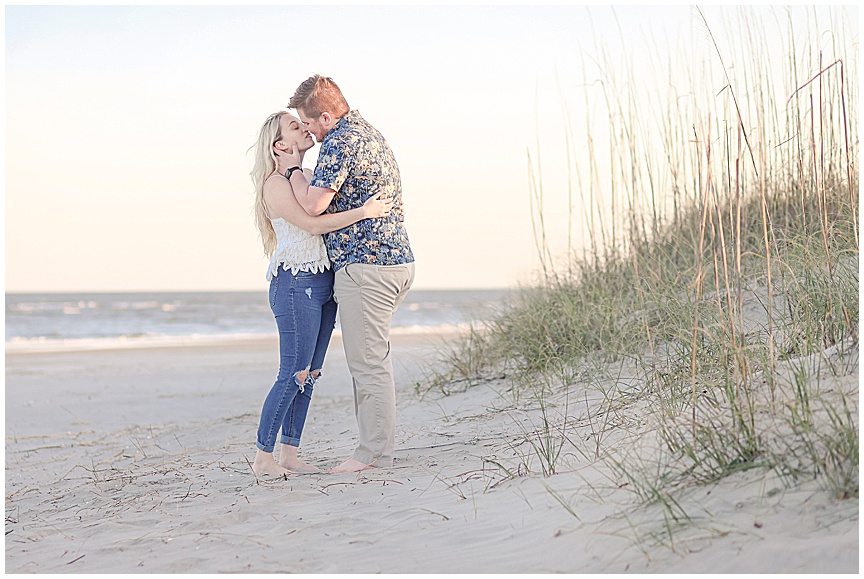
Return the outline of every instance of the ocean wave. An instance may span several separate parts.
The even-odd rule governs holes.
[[[131,349],[144,348],[162,348],[216,345],[274,338],[274,334],[228,334],[224,335],[212,334],[208,335],[199,334],[177,335],[123,336],[105,338],[81,338],[67,339],[45,338],[13,338],[5,342],[5,354],[70,352],[77,351]]]
[[[36,314],[53,313],[76,314],[85,309],[100,309],[100,304],[93,300],[76,300],[72,301],[44,302],[37,301],[10,303],[6,306],[7,312],[25,315]]]
[[[84,338],[64,339],[40,337],[36,338],[24,338],[16,337],[6,341],[5,354],[48,353],[105,350],[116,350],[150,348],[177,348],[197,346],[211,346],[265,340],[276,340],[279,336],[274,332],[263,334],[258,333],[238,334],[139,335],[127,335],[103,338]],[[391,336],[411,336],[462,333],[469,329],[470,324],[446,324],[435,326],[412,325],[408,326],[395,326],[391,328]],[[333,333],[334,337],[341,338],[341,330],[337,327]]]

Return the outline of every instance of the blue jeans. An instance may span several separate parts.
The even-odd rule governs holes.
[[[337,306],[333,298],[334,273],[330,269],[320,273],[298,271],[296,275],[280,268],[270,283],[269,299],[279,332],[280,366],[276,380],[264,402],[257,435],[256,448],[266,452],[273,452],[280,425],[282,429],[281,443],[295,446],[299,445],[314,385],[320,373],[336,319]],[[309,371],[304,382],[300,382],[297,374],[305,370]]]

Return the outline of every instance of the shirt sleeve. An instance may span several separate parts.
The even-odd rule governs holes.
[[[353,157],[344,145],[336,139],[331,139],[324,143],[318,157],[318,161],[310,185],[315,187],[328,188],[338,192],[348,177],[353,161]]]

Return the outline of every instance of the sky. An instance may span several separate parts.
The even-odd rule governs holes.
[[[335,79],[352,107],[384,134],[394,152],[402,174],[406,225],[416,260],[416,289],[507,288],[530,282],[538,269],[529,180],[540,158],[549,231],[561,251],[568,207],[564,101],[598,79],[590,71],[600,49],[627,54],[637,65],[651,53],[674,52],[705,33],[691,7],[481,6],[98,6],[5,6],[5,286],[7,292],[256,290],[265,288],[266,259],[252,218],[251,149],[260,125],[270,113],[284,109],[298,84],[316,72]],[[725,26],[717,7],[705,11],[713,24]],[[313,167],[318,146],[308,153],[304,165]]]

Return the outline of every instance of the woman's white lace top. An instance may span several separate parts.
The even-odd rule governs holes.
[[[280,266],[286,271],[290,269],[293,275],[300,271],[307,271],[322,272],[331,266],[322,236],[310,233],[280,218],[270,219],[277,238],[277,247],[271,259],[267,272],[266,278],[269,282]]]

